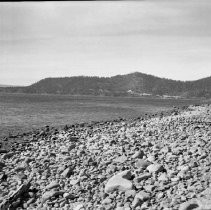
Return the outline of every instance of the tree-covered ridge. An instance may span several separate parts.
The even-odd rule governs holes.
[[[169,79],[161,78],[146,74],[136,72],[131,74],[123,75],[119,75],[112,77],[100,77],[92,76],[94,77],[82,76],[69,77],[57,78],[47,78],[39,81],[29,86],[23,87],[12,87],[0,88],[0,91],[7,92],[39,93],[56,94],[88,95],[122,96],[135,95],[140,95],[147,94],[164,96],[165,95],[171,96],[192,97],[202,97],[211,98],[211,77],[206,78],[194,81],[178,81]]]

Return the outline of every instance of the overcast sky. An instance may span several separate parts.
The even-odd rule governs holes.
[[[82,75],[110,76],[129,73],[137,71],[162,77],[180,80],[193,80],[211,76],[211,0],[144,0],[140,1],[116,1],[66,2],[15,2],[10,3],[0,2],[0,84],[23,85],[28,85],[46,77],[58,77]]]

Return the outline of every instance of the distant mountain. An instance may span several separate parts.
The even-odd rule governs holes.
[[[90,95],[113,96],[132,96],[130,95],[139,96],[155,96],[170,97],[168,96],[185,97],[200,97],[211,98],[211,77],[206,78],[193,81],[178,81],[169,79],[161,78],[154,76],[137,72],[125,75],[119,75],[111,77],[97,77],[79,76],[75,77],[53,78],[47,78],[39,81],[29,86],[21,87],[10,87],[0,88],[0,91],[3,92],[36,93],[49,94],[61,94],[84,95]]]
[[[10,85],[0,84],[0,87],[11,87],[13,85]]]

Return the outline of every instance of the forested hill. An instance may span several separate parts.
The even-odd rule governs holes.
[[[94,95],[117,96],[140,95],[151,95],[170,96],[193,97],[202,97],[211,98],[211,77],[206,78],[194,81],[179,81],[156,77],[151,75],[136,72],[131,74],[123,75],[119,75],[112,77],[95,77],[79,76],[75,77],[53,78],[47,78],[39,81],[29,86],[23,87],[1,87],[0,90],[2,92],[7,92],[32,93],[62,94],[83,95]]]

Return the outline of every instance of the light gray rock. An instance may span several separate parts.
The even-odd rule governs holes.
[[[72,209],[75,210],[80,210],[84,209],[84,204],[80,203],[82,204],[78,204]]]
[[[59,187],[60,186],[58,182],[57,181],[53,181],[48,185],[46,187],[47,190]]]
[[[116,190],[120,191],[124,191],[131,190],[133,186],[132,182],[128,179],[130,179],[132,174],[131,175],[131,171],[127,170],[128,171],[124,171],[119,173],[115,175],[109,179],[105,186],[105,192],[107,193],[111,193]]]
[[[119,157],[118,156],[115,160],[114,158],[114,162],[120,163],[124,163],[127,159],[128,158],[124,155]]]
[[[67,192],[63,194],[63,197],[66,199],[74,199],[76,197],[71,193],[67,193]]]
[[[138,159],[135,164],[136,168],[141,169],[139,168],[143,169],[147,168],[150,164],[147,160],[142,159]]]
[[[169,179],[166,173],[162,173],[158,178],[159,181],[168,181]]]
[[[143,203],[143,201],[148,200],[150,198],[150,194],[143,191],[139,191],[141,192],[137,193],[133,201],[132,206],[134,208],[135,208]]]
[[[54,191],[53,190],[45,192],[42,196],[42,205],[44,203],[51,198],[55,196],[62,195],[64,194],[64,191]]]
[[[145,155],[143,151],[141,150],[137,151],[133,154],[135,155],[132,155],[132,157],[133,159],[138,158],[143,158],[144,154]]]
[[[125,193],[125,198],[131,197],[135,197],[136,193],[136,191],[134,190],[127,190]]]
[[[107,197],[108,198],[105,198],[102,202],[102,204],[106,205],[112,203],[112,200],[111,199]]]
[[[160,172],[164,170],[164,167],[160,164],[152,164],[148,166],[147,169],[150,173],[156,173]]]

